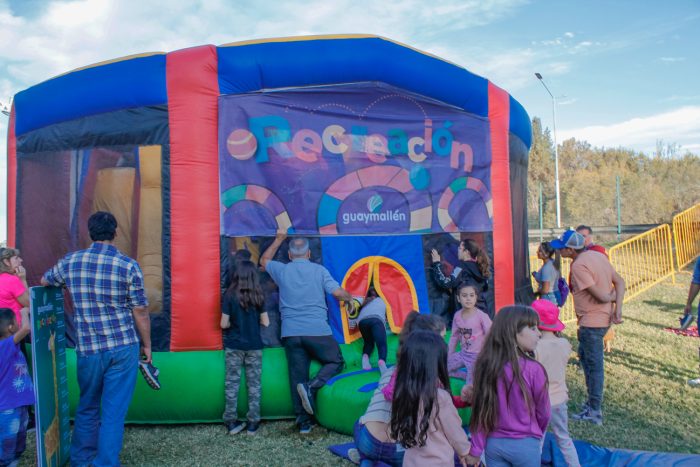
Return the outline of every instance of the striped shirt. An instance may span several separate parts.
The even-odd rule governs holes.
[[[124,255],[113,245],[99,242],[95,242],[87,249],[68,254],[44,274],[44,279],[51,285],[69,288],[75,308],[75,321],[77,333],[77,349],[79,353],[92,354],[139,342],[134,325],[132,313],[133,307],[147,307],[147,300],[145,296],[142,271],[136,261]]]

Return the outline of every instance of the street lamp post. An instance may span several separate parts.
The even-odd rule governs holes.
[[[555,97],[548,88],[543,79],[542,75],[539,73],[535,73],[536,78],[541,82],[547,92],[550,96],[552,100],[553,124],[554,151],[555,153],[555,181],[556,203],[556,218],[557,228],[561,228],[561,217],[560,198],[559,175],[559,163],[556,130],[556,99]]]

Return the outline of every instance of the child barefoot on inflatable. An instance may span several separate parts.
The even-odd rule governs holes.
[[[359,315],[355,320],[351,319],[350,324],[351,330],[359,325],[360,332],[364,340],[362,360],[362,366],[365,371],[371,369],[369,358],[376,344],[378,355],[378,366],[381,373],[386,370],[387,347],[386,324],[386,304],[378,294],[373,286],[370,286],[361,306]]]
[[[491,327],[492,322],[488,315],[476,307],[478,296],[477,286],[471,283],[463,282],[456,289],[457,299],[462,308],[454,314],[452,332],[448,347],[448,369],[450,376],[463,378],[464,374],[461,370],[466,368],[466,382],[468,386],[473,380],[473,371],[475,363]],[[458,342],[460,346],[460,351],[456,351]]]

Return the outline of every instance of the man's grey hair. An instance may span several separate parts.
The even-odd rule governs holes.
[[[294,257],[302,257],[306,256],[309,250],[309,243],[308,239],[303,237],[298,237],[300,238],[295,238],[291,240],[289,246],[289,250],[290,254]]]

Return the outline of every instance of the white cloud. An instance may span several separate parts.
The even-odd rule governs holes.
[[[50,1],[28,17],[14,15],[6,0],[0,0],[0,101],[6,103],[17,92],[55,76],[86,65],[133,54],[156,51],[171,51],[202,44],[221,44],[244,40],[295,35],[360,33],[381,35],[438,55],[445,51],[445,58],[468,67],[467,55],[457,47],[443,49],[445,33],[453,34],[516,14],[518,7],[528,0],[434,0],[427,3],[422,0],[403,0],[399,2],[378,2],[370,0],[283,0],[277,1],[231,0],[72,0]],[[0,115],[0,171],[5,171],[7,118]],[[5,238],[5,174],[0,173],[0,240]],[[511,65],[527,64],[511,57]],[[508,75],[508,66],[501,68],[503,77]]]
[[[603,50],[607,46],[604,42],[588,40],[577,41],[571,40],[576,36],[571,32],[565,32],[562,37],[556,37],[552,39],[537,41],[531,41],[531,45],[536,48],[551,55],[562,54],[573,55],[587,53],[591,53],[594,49],[597,51]]]
[[[658,102],[679,102],[688,101],[696,101],[700,100],[700,94],[695,94],[697,95],[673,95],[659,100]]]
[[[685,61],[685,57],[661,57],[660,60],[664,62],[672,63]]]
[[[572,97],[564,96],[560,98],[558,97],[556,102],[558,106],[572,105],[572,104],[576,103],[579,99],[575,97]]]
[[[13,44],[0,49],[0,72],[5,65],[8,78],[17,86],[17,91],[61,73],[96,62],[132,54],[153,51],[169,51],[200,44],[219,44],[248,39],[310,34],[364,33],[382,35],[430,51],[436,34],[482,26],[514,13],[525,0],[494,0],[487,2],[476,0],[439,0],[426,3],[421,0],[405,0],[401,2],[376,2],[369,0],[322,0],[269,2],[212,0],[139,1],[135,0],[80,0],[52,2],[35,18],[13,16],[8,5],[0,0],[0,44]]]
[[[534,50],[529,49],[518,49],[503,53],[495,54],[474,53],[458,59],[458,63],[465,63],[469,70],[486,77],[499,86],[512,92],[528,87],[535,82],[534,72],[539,70],[545,77],[565,74],[569,72],[572,66],[571,62],[551,61]]]
[[[676,143],[681,146],[681,151],[699,152],[700,146],[700,106],[686,106],[671,111],[651,116],[635,118],[622,122],[605,126],[592,126],[560,131],[561,141],[571,138],[579,140],[584,140],[595,146],[614,147],[625,147],[652,155],[656,148],[656,142],[662,140],[671,144]]]

